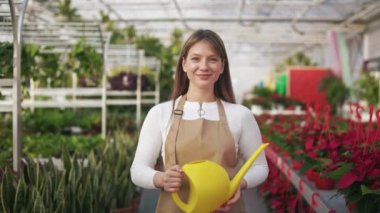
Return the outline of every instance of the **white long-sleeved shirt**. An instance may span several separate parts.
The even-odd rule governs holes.
[[[154,169],[157,159],[161,153],[164,160],[165,154],[164,149],[166,138],[170,128],[171,122],[172,100],[155,106],[148,112],[141,129],[139,140],[134,160],[131,167],[131,174],[132,180],[135,184],[144,188],[155,188],[153,181],[153,177],[157,171]],[[260,131],[256,121],[249,109],[243,106],[222,101],[224,108],[229,128],[234,139],[236,151],[244,160],[248,159],[251,155],[262,143]],[[215,121],[219,120],[219,115],[217,106],[217,102],[207,102],[203,103],[186,101],[184,105],[182,119],[187,120],[193,120],[201,118]],[[256,186],[263,182],[267,177],[269,171],[264,152],[259,155],[259,156],[243,178],[247,181],[247,188]],[[199,110],[201,106],[204,111],[203,115],[199,115]],[[178,103],[179,99],[177,99],[176,104]]]

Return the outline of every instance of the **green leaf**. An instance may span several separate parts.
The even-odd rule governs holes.
[[[59,181],[55,191],[53,195],[54,210],[55,208],[57,212],[63,212],[63,211],[65,204],[65,176],[63,175],[61,175],[59,179]],[[57,211],[60,210],[62,211]]]
[[[27,187],[25,183],[25,181],[23,177],[22,176],[18,182],[15,198],[14,204],[13,206],[14,212],[20,212],[25,209],[23,208],[26,206],[27,200],[27,196],[28,192]]]
[[[362,195],[371,194],[375,194],[380,195],[380,189],[374,190],[369,189],[367,186],[363,185],[361,185],[361,187]]]
[[[356,211],[360,213],[378,213],[380,209],[379,204],[380,203],[376,203],[376,198],[378,198],[378,196],[377,195],[369,194],[368,195],[362,196],[360,200],[357,202],[356,203]]]
[[[39,193],[35,187],[36,191],[35,192],[35,197],[34,201],[33,210],[34,213],[41,213],[46,212],[45,209],[41,195]]]
[[[349,163],[345,163],[343,164],[339,167],[333,171],[326,174],[325,176],[333,179],[337,181],[341,179],[343,175],[344,175],[349,172],[353,168],[353,164]]]
[[[1,201],[3,208],[4,212],[13,212],[13,205],[15,197],[15,192],[16,190],[14,185],[13,174],[11,170],[11,168],[7,167],[3,176],[3,179],[1,183]]]

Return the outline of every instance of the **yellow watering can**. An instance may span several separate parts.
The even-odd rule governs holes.
[[[172,197],[174,201],[180,209],[187,213],[209,213],[214,211],[231,198],[234,194],[239,186],[241,181],[246,173],[258,156],[270,143],[265,143],[260,146],[250,157],[237,173],[234,178],[230,181],[228,174],[224,168],[218,164],[214,162],[206,160],[193,161],[186,164],[182,167],[183,172],[186,174],[189,180],[189,190],[188,203],[184,203],[179,196],[177,192],[172,193]]]

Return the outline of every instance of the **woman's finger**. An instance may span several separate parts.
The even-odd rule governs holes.
[[[179,165],[175,165],[170,167],[165,171],[164,180],[164,190],[170,192],[175,192],[180,190],[178,189],[180,189],[183,177],[183,174]]]
[[[226,204],[224,204],[224,205],[218,208],[215,212],[228,212],[231,208],[233,206],[230,206]]]
[[[226,204],[228,205],[232,205],[234,204],[240,199],[241,195],[241,190],[242,189],[238,188],[234,195]]]

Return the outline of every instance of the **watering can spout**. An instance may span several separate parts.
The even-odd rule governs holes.
[[[236,175],[235,176],[231,181],[229,194],[229,198],[233,196],[240,184],[244,176],[247,172],[253,163],[259,155],[269,144],[270,143],[264,143],[257,149],[243,165]]]

